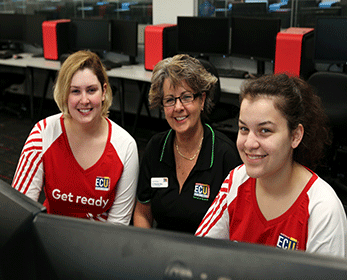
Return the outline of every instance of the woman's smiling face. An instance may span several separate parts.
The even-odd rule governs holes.
[[[164,107],[165,118],[172,129],[176,131],[176,133],[181,134],[190,133],[190,131],[195,130],[201,122],[201,112],[204,106],[205,94],[202,95],[194,99],[191,103],[187,103],[183,105],[179,99],[176,99],[175,105],[168,107]],[[165,79],[163,86],[163,99],[167,98],[172,97],[176,98],[181,96],[186,93],[191,93],[196,94],[183,80],[182,84],[175,87],[172,86],[169,79]]]
[[[70,114],[73,119],[81,123],[88,123],[97,118],[101,116],[102,107],[102,103],[105,99],[105,95],[106,85],[102,87],[97,77],[91,69],[85,68],[76,72],[72,78],[71,82],[70,91],[68,98],[68,109]]]
[[[275,106],[275,97],[261,96],[253,98],[246,97],[241,103],[239,121],[239,129],[237,141],[237,147],[241,157],[246,167],[247,173],[250,177],[257,178],[266,178],[278,174],[287,167],[293,163],[293,149],[299,145],[300,141],[289,130],[286,118],[283,115]]]

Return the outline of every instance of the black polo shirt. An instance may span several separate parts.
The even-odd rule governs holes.
[[[241,163],[237,150],[233,141],[219,131],[215,131],[208,125],[204,125],[204,137],[200,153],[196,163],[184,184],[179,194],[179,184],[177,179],[173,146],[174,145],[175,131],[171,130],[160,133],[152,137],[147,146],[141,162],[137,194],[138,202],[145,203],[150,202],[153,216],[157,223],[157,228],[190,233],[194,234],[202,219],[218,193],[221,186],[225,178],[232,169]]]

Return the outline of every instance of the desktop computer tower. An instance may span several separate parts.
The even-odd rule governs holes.
[[[164,58],[173,56],[177,54],[177,25],[173,24],[159,24],[157,25],[152,25],[146,26],[144,36],[144,44],[145,48],[144,52],[145,56],[144,62],[146,70],[153,70],[155,65]]]
[[[43,48],[44,58],[51,60],[58,60],[62,54],[69,52],[69,27],[70,19],[61,19],[59,20],[44,21],[42,24]]]
[[[299,28],[293,27],[282,31],[278,33],[276,40],[276,49],[275,58],[274,73],[286,73],[294,76],[298,76],[304,79],[308,79],[310,75],[314,72],[315,65],[314,62],[314,28]]]

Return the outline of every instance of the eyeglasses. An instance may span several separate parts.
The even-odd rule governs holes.
[[[197,94],[189,93],[184,93],[182,96],[178,97],[172,97],[164,98],[162,102],[163,106],[166,107],[170,107],[175,105],[176,104],[176,100],[179,99],[182,104],[187,104],[193,102],[196,98],[197,97],[201,95],[201,93],[195,93]]]

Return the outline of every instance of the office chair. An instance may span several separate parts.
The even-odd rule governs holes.
[[[196,58],[200,61],[207,71],[216,76],[218,80],[215,88],[214,93],[213,100],[214,106],[211,112],[208,116],[207,122],[214,128],[228,134],[231,132],[232,139],[236,136],[235,134],[237,130],[236,129],[235,125],[230,122],[230,119],[235,119],[238,114],[239,110],[237,106],[230,104],[220,103],[221,93],[221,89],[220,80],[219,76],[218,71],[214,65],[209,61],[205,59],[201,58]]]
[[[317,93],[321,98],[330,122],[330,126],[333,134],[333,142],[328,157],[328,161],[332,183],[333,184],[347,191],[347,174],[345,166],[345,158],[347,154],[347,140],[346,136],[347,122],[347,74],[343,73],[329,72],[316,72],[308,78],[308,83],[313,86]]]
[[[5,91],[8,87],[14,84],[21,84],[24,82],[25,76],[24,74],[8,73],[0,73],[0,94],[1,98],[0,103],[0,111],[5,111],[15,115],[19,118],[22,116],[21,111],[16,108],[13,108],[9,106],[7,106],[7,103]]]

